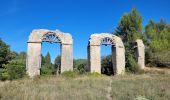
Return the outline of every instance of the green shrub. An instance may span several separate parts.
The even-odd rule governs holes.
[[[102,75],[103,74],[110,75],[114,74],[113,71],[112,57],[111,55],[107,55],[109,56],[102,57],[101,66],[102,64],[101,68],[102,66],[101,70]]]
[[[50,65],[45,64],[47,65],[42,65],[41,70],[40,68],[41,72],[40,70],[41,75],[52,75],[53,72],[52,67],[54,66]]]
[[[137,63],[137,62],[133,56],[133,55],[129,53],[128,55],[127,53],[127,62],[126,63],[127,71],[134,73],[138,73],[140,71],[139,66]]]
[[[74,71],[80,74],[82,74],[86,72],[86,70],[87,60],[85,59],[76,59],[75,61],[74,59],[73,67]]]
[[[6,79],[11,80],[18,79],[24,77],[25,73],[26,75],[25,66],[20,63],[17,61],[10,61],[8,64],[4,65],[3,64],[3,69],[1,69],[1,76],[0,74],[1,80],[8,80]]]
[[[64,71],[61,75],[66,77],[75,78],[77,75],[77,73],[73,71]]]
[[[80,74],[82,74],[86,72],[85,68],[86,64],[82,64],[78,65],[76,66],[78,67],[74,68],[74,71]]]
[[[97,77],[103,76],[101,74],[97,72],[95,72],[89,73],[91,72],[87,73],[88,76]]]
[[[149,67],[154,67],[152,66],[157,67],[170,67],[170,59],[169,54],[170,56],[170,49],[169,51],[157,52],[152,52],[151,49],[146,49],[145,55],[145,59],[146,63]]]

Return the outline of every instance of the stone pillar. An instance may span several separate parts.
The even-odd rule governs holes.
[[[61,44],[61,73],[65,71],[73,71],[73,54],[72,45],[70,44]]]
[[[90,50],[90,55],[89,53],[90,58],[89,56],[90,60],[90,72],[96,72],[101,73],[101,61],[100,50],[100,46],[93,46],[95,45],[91,46],[91,44],[89,48]]]
[[[116,49],[114,45],[113,44],[111,48],[112,56],[112,60],[113,70],[113,74],[116,74],[117,67],[116,66]]]
[[[136,41],[136,47],[135,45],[136,49],[136,56],[138,63],[139,67],[142,69],[146,68],[145,67],[145,47],[142,40],[138,39]]]
[[[116,75],[120,74],[124,74],[125,70],[125,52],[124,47],[120,46],[116,46],[115,48],[116,56],[116,67],[115,74],[118,74]]]
[[[27,57],[27,63],[26,70],[27,68],[27,73],[31,78],[37,75],[40,75],[41,61],[41,43],[34,43],[28,42],[28,46]]]
[[[90,46],[88,44],[87,49],[87,65],[85,69],[87,70],[85,71],[90,71]]]

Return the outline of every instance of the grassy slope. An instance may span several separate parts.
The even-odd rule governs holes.
[[[0,99],[5,100],[51,100],[49,99],[56,100],[107,100],[108,92],[109,94],[113,100],[133,100],[136,98],[146,98],[152,100],[170,100],[170,75],[165,72],[161,71],[148,71],[147,69],[147,74],[135,75],[130,75],[118,76],[110,77],[106,76],[94,77],[86,75],[81,76],[77,76],[74,78],[70,78],[63,76],[49,76],[37,78],[33,80],[27,79],[27,78],[15,81],[9,82],[0,82]],[[111,87],[111,91],[109,92],[108,89],[109,85]],[[108,83],[111,81],[111,84]]]

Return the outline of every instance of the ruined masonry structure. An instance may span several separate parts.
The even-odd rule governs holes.
[[[72,36],[68,33],[64,33],[60,31],[54,31],[42,29],[36,29],[38,30],[33,30],[29,37],[28,43],[27,60],[27,66],[26,64],[27,74],[31,77],[33,77],[37,75],[40,75],[41,61],[41,45],[43,42],[56,43],[60,43],[61,47],[61,73],[65,71],[73,70],[73,50],[72,46],[73,44]],[[124,45],[122,41],[119,37],[112,34],[106,33],[102,33],[100,34],[92,34],[90,37],[87,49],[88,58],[88,62],[87,69],[91,72],[96,72],[101,73],[101,56],[100,52],[101,50],[100,46],[103,45],[111,45],[112,55],[113,74],[115,75],[122,74],[125,72],[125,50]],[[138,39],[135,42],[134,48],[135,50],[135,55],[139,65],[141,69],[144,69],[145,65],[145,47],[142,40]]]
[[[102,45],[111,45],[112,51],[112,58],[113,70],[114,74],[123,74],[125,70],[125,50],[124,45],[121,39],[121,38],[118,37],[112,34],[106,33],[102,33],[100,34],[92,34],[89,40],[89,43],[87,48],[88,54],[88,70],[91,72],[96,72],[101,73],[101,57],[100,50],[101,52],[100,47]]]
[[[135,42],[135,55],[138,62],[139,67],[142,69],[146,68],[145,67],[145,47],[143,41],[141,39],[137,39]]]
[[[73,42],[72,37],[69,33],[65,33],[55,30],[57,31],[53,31],[42,29],[36,29],[38,30],[33,30],[29,37],[28,43],[27,58],[27,66],[26,64],[27,74],[31,77],[33,77],[37,75],[40,75],[41,61],[41,44],[44,42],[56,43],[60,43],[61,45],[61,73],[65,71],[73,70],[73,52],[72,48]]]

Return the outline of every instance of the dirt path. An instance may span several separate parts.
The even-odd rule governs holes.
[[[111,86],[112,84],[112,78],[109,78],[109,85],[107,89],[107,98],[108,100],[112,100],[111,92],[112,88]]]

